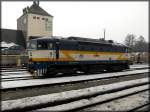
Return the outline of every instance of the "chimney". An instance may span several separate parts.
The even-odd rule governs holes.
[[[40,6],[39,5],[39,0],[33,0],[33,4]]]
[[[27,13],[26,12],[26,8],[23,9],[23,14]]]

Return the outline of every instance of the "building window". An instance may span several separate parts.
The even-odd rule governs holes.
[[[48,21],[48,18],[45,18],[46,21]]]
[[[37,19],[40,19],[38,16]]]
[[[36,19],[36,16],[34,16],[33,19]]]
[[[23,23],[26,24],[26,19],[25,17]]]
[[[42,18],[42,20],[45,20],[45,18]]]
[[[45,24],[45,30],[48,31],[52,30],[52,21],[46,21]]]

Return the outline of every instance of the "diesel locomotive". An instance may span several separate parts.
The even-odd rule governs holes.
[[[79,37],[66,37],[68,38],[57,37],[51,36],[53,37],[44,37],[30,40],[27,44],[28,53],[29,57],[28,70],[32,73],[34,77],[39,77],[43,76],[45,77],[54,75],[59,73],[66,74],[71,74],[75,73],[79,71],[86,73],[92,73],[104,71],[119,71],[124,70],[129,68],[129,49],[127,46],[117,43],[113,42],[112,40],[94,39]]]

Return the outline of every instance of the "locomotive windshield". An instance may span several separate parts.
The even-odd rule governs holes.
[[[31,40],[27,42],[27,49],[31,49],[44,50],[53,49],[54,47],[53,42],[40,40]]]
[[[37,42],[35,41],[30,41],[28,42],[27,43],[27,49],[36,49],[37,48],[36,45],[37,47]]]
[[[53,47],[53,43],[51,42],[43,41],[39,41],[37,44],[37,49],[42,50],[46,50],[54,48]]]

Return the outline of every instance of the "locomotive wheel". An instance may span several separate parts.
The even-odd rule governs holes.
[[[92,74],[99,73],[104,71],[104,66],[98,65],[91,65],[87,67],[84,72],[88,74]]]
[[[76,71],[67,71],[69,72],[64,72],[63,75],[70,76],[68,75],[72,75],[76,73]]]
[[[58,73],[54,72],[47,72],[43,77],[47,78],[52,77],[53,77]]]
[[[71,75],[77,73],[77,68],[67,68],[65,72],[63,74],[67,75]]]
[[[46,74],[42,72],[44,71],[41,69],[37,69],[39,70],[34,70],[32,74],[32,75],[34,79],[41,78]]]
[[[47,70],[47,71],[43,76],[43,77],[48,78],[49,77],[53,77],[57,74],[56,70]]]
[[[33,70],[32,77],[35,79],[39,78],[37,74],[37,73],[36,69],[34,72]]]
[[[37,77],[37,71],[32,69],[28,69],[28,71],[32,76],[33,79],[36,79]]]
[[[123,66],[119,66],[115,65],[117,66],[113,66],[108,70],[114,72],[118,72],[123,70]]]

